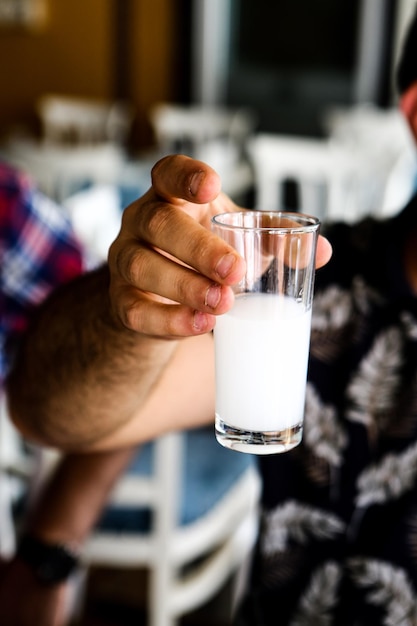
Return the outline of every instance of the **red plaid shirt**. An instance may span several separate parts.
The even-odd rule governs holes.
[[[68,217],[65,212],[36,190],[28,177],[0,161],[0,389],[3,383],[10,362],[11,352],[21,334],[27,326],[31,312],[49,293],[53,288],[79,275],[83,268],[81,248],[73,233]]]

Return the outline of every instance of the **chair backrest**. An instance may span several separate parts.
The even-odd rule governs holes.
[[[232,109],[220,107],[201,105],[182,105],[171,103],[161,103],[156,105],[150,110],[149,117],[154,133],[159,156],[175,153],[182,153],[203,161],[212,166],[221,175],[224,190],[234,197],[246,192],[252,184],[252,173],[248,164],[245,149],[248,138],[252,135],[256,122],[254,114],[248,109]]]
[[[384,109],[371,104],[346,107],[332,107],[324,115],[323,124],[330,141],[337,146],[351,149],[362,156],[362,160],[366,160],[369,173],[372,173],[372,212],[382,217],[394,214],[407,203],[415,189],[417,162],[415,142],[405,119],[398,107]]]
[[[323,116],[323,126],[328,138],[343,145],[347,145],[364,150],[374,158],[391,162],[397,158],[409,141],[409,132],[403,116],[397,107],[385,109],[369,104],[346,107],[329,107]]]
[[[125,145],[131,126],[133,118],[133,111],[132,106],[124,102],[111,102],[95,99],[63,95],[45,94],[38,100],[36,108],[41,122],[44,142],[61,145],[91,145],[109,142],[119,145]]]
[[[145,567],[149,569],[150,579],[148,602],[149,625],[154,626],[173,626],[180,616],[202,605],[213,596],[248,557],[256,537],[257,527],[257,505],[259,494],[259,480],[253,458],[223,448],[216,442],[213,429],[196,429],[180,433],[170,433],[141,449],[130,469],[117,485],[106,513],[87,543],[83,555],[85,564],[100,564],[123,567]]]
[[[124,151],[121,147],[110,142],[92,145],[64,145],[52,143],[39,143],[24,139],[16,139],[11,142],[8,148],[8,158],[31,174],[36,181],[38,188],[48,196],[60,203],[73,194],[93,184],[115,184],[120,179],[126,164],[126,156]]]
[[[303,138],[270,134],[259,134],[249,142],[248,151],[254,169],[256,205],[259,210],[287,210],[282,191],[286,182],[290,180],[296,183],[299,194],[298,210],[316,215],[319,219],[354,221],[374,208],[372,203],[375,178],[374,165],[365,155],[349,146],[341,145],[326,139]]]
[[[224,146],[231,145],[242,149],[247,138],[253,131],[255,120],[253,115],[248,109],[232,109],[202,105],[182,105],[171,103],[161,103],[154,106],[150,112],[150,119],[159,148],[165,154],[185,149],[192,156],[199,158],[206,145],[214,141],[222,141]]]
[[[298,186],[298,209],[305,213],[311,213],[322,219],[328,216],[331,207],[339,207],[345,204],[343,192],[348,180],[348,170],[340,155],[333,154],[327,141],[269,134],[259,134],[251,140],[248,150],[254,168],[255,182],[256,207],[261,210],[288,210],[283,192],[285,183],[290,180]]]

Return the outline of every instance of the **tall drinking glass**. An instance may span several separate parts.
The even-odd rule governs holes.
[[[246,211],[221,214],[212,218],[212,231],[233,246],[246,261],[246,272],[242,280],[234,286],[235,301],[231,311],[217,318],[214,332],[216,380],[216,436],[221,445],[243,452],[266,454],[285,452],[301,442],[302,435],[315,269],[315,254],[320,223],[318,219],[301,213]]]

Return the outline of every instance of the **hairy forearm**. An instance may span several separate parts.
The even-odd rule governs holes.
[[[109,277],[107,266],[79,278],[57,290],[38,310],[20,348],[14,367],[7,384],[10,414],[19,429],[30,439],[67,450],[79,450],[112,433],[127,422],[145,400],[176,348],[176,342],[146,337],[121,326],[111,315],[108,295]]]

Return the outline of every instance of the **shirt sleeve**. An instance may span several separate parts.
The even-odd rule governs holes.
[[[77,276],[82,272],[84,265],[82,249],[74,234],[69,218],[64,209],[56,205],[37,190],[27,177],[11,170],[7,170],[7,175],[0,169],[0,312],[1,316],[0,329],[0,383],[4,380],[10,360],[10,352],[27,326],[33,309],[44,300],[53,289]]]

